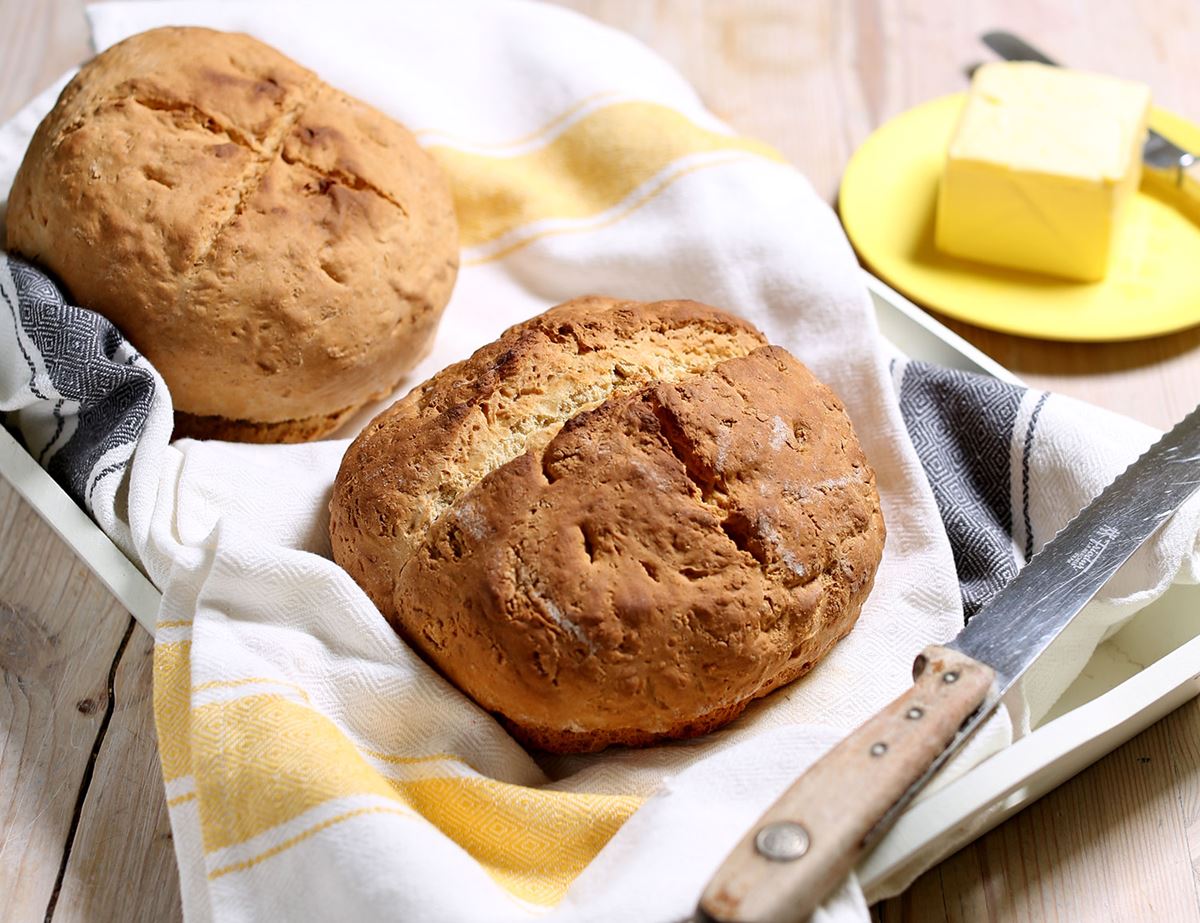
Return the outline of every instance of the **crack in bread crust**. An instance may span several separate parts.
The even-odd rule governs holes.
[[[257,153],[263,149],[249,137],[231,125],[223,122],[193,103],[175,100],[162,100],[149,96],[139,95],[134,91],[126,95],[118,95],[107,97],[93,109],[88,118],[93,118],[109,107],[118,107],[128,100],[147,109],[181,114],[190,117],[190,121],[195,128],[214,134],[224,134],[230,141]],[[82,118],[60,132],[56,144],[70,131],[83,124]]]
[[[762,335],[737,318],[692,302],[664,302],[648,305],[594,297],[571,301],[511,329],[463,363],[450,366],[375,419],[349,449],[335,485],[333,535],[356,578],[377,603],[390,596],[396,574],[430,528],[466,493],[489,473],[523,453],[544,446],[568,420],[618,394],[629,393],[649,381],[679,379],[761,346]],[[390,469],[386,484],[372,476],[382,463]],[[373,535],[363,533],[381,519],[384,527]]]
[[[531,428],[523,450],[447,496],[440,516],[424,519],[414,538],[401,533],[413,501],[395,472],[416,443],[384,438],[389,431],[412,432],[449,418],[456,432],[470,419],[472,393],[485,403],[499,387],[520,395],[529,369],[507,354],[535,322],[530,322],[411,394],[364,432],[363,444],[379,451],[348,451],[330,506],[334,558],[352,573],[404,638],[483,707],[497,713],[518,738],[534,746],[571,753],[703,733],[737,716],[748,703],[807,671],[853,626],[874,578],[885,534],[873,477],[838,399],[783,349],[761,346],[717,362],[613,391],[551,431]],[[610,349],[586,334],[557,358],[568,364]],[[368,555],[387,554],[389,541],[405,548],[377,568]],[[488,368],[499,368],[495,382],[480,381]],[[589,361],[577,366],[591,374],[600,366]]]
[[[361,176],[341,168],[324,168],[294,153],[281,149],[280,156],[284,163],[304,167],[319,175],[323,179],[331,183],[338,183],[357,191],[367,191],[389,204],[399,211],[403,217],[408,217],[408,211],[402,203],[389,193]]]
[[[260,189],[268,173],[281,154],[286,138],[301,116],[311,93],[312,80],[308,80],[296,91],[296,99],[277,119],[267,137],[261,145],[249,146],[255,155],[242,174],[231,185],[231,201],[181,277],[178,297],[182,308],[188,301],[195,276],[207,263],[220,238],[243,213],[249,201]]]

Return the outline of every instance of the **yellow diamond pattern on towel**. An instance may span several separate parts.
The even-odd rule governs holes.
[[[556,903],[574,880],[642,802],[638,797],[550,792],[483,779],[442,778],[401,783],[405,800],[478,860],[497,882],[526,901],[542,904]]]
[[[409,806],[470,853],[497,882],[522,899],[542,904],[555,902],[641,802],[639,798],[542,791],[481,778],[435,778],[393,783],[372,767],[332,721],[308,707],[277,695],[256,695],[205,705],[191,711],[191,745],[204,847],[209,852],[249,840],[331,799],[367,794],[381,795]]]
[[[254,695],[243,698],[201,706],[191,712],[192,767],[200,797],[200,816],[205,849],[210,852],[250,839],[332,798],[361,794],[395,797],[389,782],[369,765],[346,736],[330,720],[307,707],[275,695]]]
[[[182,641],[171,643],[157,643],[154,648],[153,663],[153,702],[162,773],[165,782],[187,775],[191,768],[189,737],[189,713],[191,677],[190,661],[191,641]]]
[[[726,150],[754,153],[775,160],[783,159],[770,146],[754,140],[723,134],[701,127],[676,110],[649,102],[619,102],[592,112],[534,151],[508,157],[470,153],[447,147],[431,148],[451,180],[463,248],[468,248],[495,239],[517,227],[548,218],[582,218],[603,212],[617,205],[638,188],[676,160],[694,154]]]

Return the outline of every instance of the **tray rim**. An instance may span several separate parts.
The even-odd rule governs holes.
[[[162,598],[161,592],[125,554],[26,451],[5,427],[0,426],[0,473],[130,613],[152,636]]]

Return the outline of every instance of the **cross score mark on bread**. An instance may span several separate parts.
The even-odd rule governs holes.
[[[882,548],[883,526],[872,473],[836,397],[791,356],[739,319],[691,301],[642,304],[590,297],[567,303],[512,329],[467,360],[441,372],[377,418],[350,447],[330,501],[333,552],[403,636],[483,707],[499,714],[519,739],[545,749],[576,752],[703,733],[737,716],[750,701],[804,673],[852,628],[871,585]]]

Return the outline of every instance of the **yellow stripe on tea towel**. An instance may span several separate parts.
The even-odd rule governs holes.
[[[192,771],[195,777],[204,847],[208,853],[257,837],[328,801],[359,795],[384,796],[417,812],[476,859],[492,878],[520,899],[541,904],[555,903],[641,802],[638,797],[566,793],[513,785],[481,777],[430,778],[390,780],[374,768],[331,720],[295,700],[274,695],[255,695],[203,705],[191,710]],[[274,844],[260,856],[237,864],[243,868],[279,852],[281,844]],[[313,834],[290,835],[288,842],[298,842]]]
[[[592,232],[612,226],[656,199],[670,186],[682,178],[703,170],[748,161],[751,155],[739,152],[698,155],[672,164],[612,209],[584,219],[537,222],[519,229],[473,251],[473,255],[463,255],[461,266],[474,266],[499,260],[539,240],[551,237]]]
[[[190,661],[191,641],[164,643],[160,641],[154,646],[153,661],[153,705],[163,778],[166,784],[191,772],[190,740],[190,699],[191,677]]]
[[[782,157],[765,143],[705,129],[674,109],[650,102],[620,102],[599,108],[576,121],[541,148],[508,158],[437,145],[431,149],[449,176],[453,190],[462,246],[467,249],[492,241],[521,226],[548,219],[577,219],[600,214],[622,203],[632,193],[681,157],[717,151],[740,151],[779,161]]]

